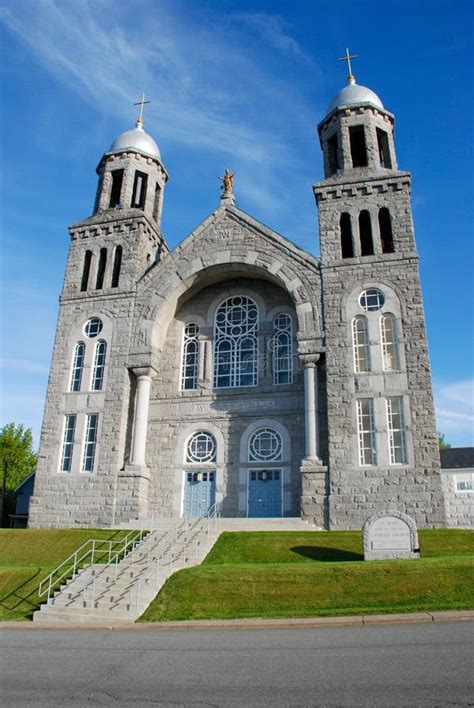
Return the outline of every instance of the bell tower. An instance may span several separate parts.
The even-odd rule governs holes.
[[[318,130],[324,161],[325,180],[313,186],[319,217],[323,308],[325,324],[329,444],[329,516],[331,528],[353,528],[361,525],[370,514],[387,508],[410,514],[420,526],[444,525],[445,519],[426,333],[410,200],[411,174],[398,168],[394,139],[394,117],[372,90],[356,83],[347,50],[349,73],[347,85],[332,100]]]

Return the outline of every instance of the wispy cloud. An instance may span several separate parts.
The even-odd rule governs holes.
[[[454,445],[474,445],[474,379],[469,379],[447,384],[434,384],[437,424],[439,429],[446,437],[447,441]]]

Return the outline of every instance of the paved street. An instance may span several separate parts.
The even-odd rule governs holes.
[[[474,706],[472,673],[474,623],[468,621],[430,624],[302,629],[248,630],[127,631],[5,629],[1,631],[0,677],[0,705],[8,708],[30,706],[339,706]]]

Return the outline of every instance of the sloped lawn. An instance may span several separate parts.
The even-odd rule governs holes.
[[[474,607],[474,532],[462,530],[423,530],[418,533],[422,556],[420,561],[363,561],[361,532],[260,532],[224,533],[202,565],[178,572],[170,578],[140,620],[153,621],[196,619],[222,619],[249,617],[296,617],[421,611],[425,610],[462,609]]]

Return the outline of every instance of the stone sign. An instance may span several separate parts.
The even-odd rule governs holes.
[[[365,560],[398,559],[416,559],[420,557],[416,525],[410,517],[400,512],[394,511],[388,511],[375,513],[366,521],[363,528],[364,556]]]

